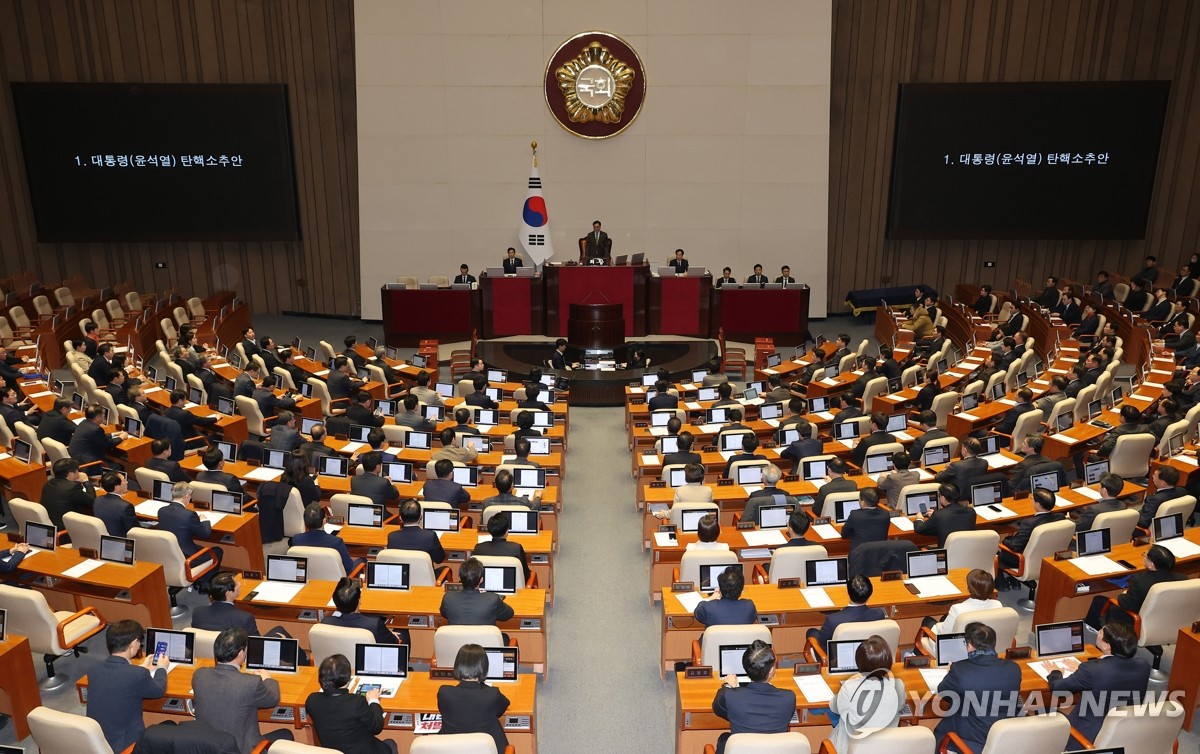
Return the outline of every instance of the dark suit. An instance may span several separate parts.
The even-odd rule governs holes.
[[[240,480],[235,476],[229,473],[218,470],[210,470],[206,468],[198,473],[196,479],[197,481],[220,486],[231,492],[243,492]]]
[[[672,268],[675,274],[685,274],[689,267],[689,262],[685,259],[673,259],[668,262],[668,266]]]
[[[96,382],[97,386],[103,387],[109,383],[116,368],[111,362],[103,358],[98,357],[93,360],[86,373]]]
[[[1145,320],[1152,322],[1159,322],[1167,320],[1170,317],[1173,310],[1173,303],[1165,299],[1160,301],[1156,301],[1142,316]]]
[[[737,283],[735,278],[731,277],[722,277],[714,280],[714,286],[718,289],[722,288],[726,284],[732,285],[736,287]]]
[[[64,526],[63,517],[66,512],[74,512],[84,514],[91,513],[95,497],[94,487],[90,482],[83,484],[65,479],[51,478],[45,484],[42,491],[41,503],[45,508],[51,521],[60,529]]]
[[[751,599],[727,599],[723,597],[717,599],[703,601],[695,609],[695,619],[705,626],[720,625],[733,625],[754,624],[758,623],[757,609]]]
[[[1188,578],[1183,574],[1171,571],[1144,571],[1133,576],[1128,589],[1117,597],[1118,606],[1127,612],[1134,613],[1139,611],[1147,596],[1150,589],[1157,584],[1184,580]]]
[[[935,476],[937,483],[954,482],[962,495],[969,495],[971,485],[976,478],[988,472],[988,465],[986,460],[976,457],[967,457],[951,463],[942,471]]]
[[[191,623],[192,627],[212,631],[223,631],[230,628],[242,628],[251,636],[258,636],[259,632],[255,619],[251,614],[228,602],[215,602],[209,605],[198,606],[194,608]]]
[[[1099,317],[1094,314],[1088,317],[1083,318],[1073,332],[1073,337],[1077,339],[1087,336],[1094,337],[1098,331],[1099,323]]]
[[[1122,436],[1134,434],[1144,434],[1150,431],[1140,423],[1134,422],[1132,423],[1124,423],[1117,426],[1110,430],[1107,439],[1096,450],[1097,454],[1102,457],[1107,458],[1115,448],[1118,439]]]
[[[503,273],[507,275],[516,274],[518,268],[523,267],[523,260],[519,257],[515,257],[511,259],[505,258],[502,262]]]
[[[962,531],[974,531],[976,527],[976,514],[973,509],[959,503],[953,503],[945,507],[937,509],[928,519],[918,519],[914,524],[915,533],[926,536],[936,536],[938,540],[937,546],[941,548],[945,546],[946,540],[951,533]]]
[[[1187,494],[1187,491],[1179,487],[1171,487],[1159,490],[1146,497],[1140,510],[1138,526],[1144,528],[1149,528],[1153,518],[1157,516],[1158,508],[1165,502]]]
[[[996,426],[995,431],[1000,434],[1011,435],[1015,428],[1019,417],[1028,412],[1037,410],[1032,403],[1018,403],[1006,412],[1002,419]]]
[[[909,452],[913,462],[917,464],[921,463],[923,456],[923,452],[926,444],[934,440],[947,438],[948,436],[945,430],[935,427],[914,440]]]
[[[703,461],[700,454],[688,451],[689,452],[677,452],[664,455],[662,463],[662,467],[675,464],[688,464],[692,463],[699,464]]]
[[[851,451],[851,459],[855,465],[861,467],[863,464],[866,456],[873,446],[885,444],[896,443],[897,440],[894,435],[881,430],[875,430],[866,437],[861,439],[858,443]]]
[[[368,497],[376,504],[382,505],[399,499],[399,492],[391,481],[373,473],[363,473],[351,477],[350,490],[352,494]]]
[[[180,426],[181,433],[184,439],[190,439],[201,435],[197,427],[210,427],[217,424],[220,419],[216,416],[200,417],[179,406],[171,406],[164,413],[165,417],[174,421]]]
[[[1015,532],[1004,539],[1002,543],[1007,547],[1017,553],[1023,553],[1035,528],[1040,525],[1064,520],[1064,514],[1055,511],[1043,512],[1032,517],[1019,520]],[[1013,568],[1017,567],[1017,558],[1004,551],[999,551],[1000,564],[1005,567]]]
[[[246,372],[241,372],[235,379],[233,385],[233,396],[242,396],[252,398],[256,386],[254,381]]]
[[[327,385],[331,400],[350,399],[362,388],[365,383],[351,377],[340,371],[332,370],[327,377]]]
[[[567,369],[569,365],[564,354],[556,350],[552,354],[550,361],[551,361],[551,367],[556,370],[563,370]]]
[[[273,679],[264,680],[255,675],[243,673],[235,666],[223,663],[212,667],[201,667],[194,672],[192,680],[196,719],[211,727],[231,734],[237,741],[240,754],[250,754],[262,738],[257,713],[258,709],[267,709],[278,705],[280,697],[279,684]]]
[[[1016,716],[1021,709],[1020,692],[1021,669],[1015,662],[992,655],[981,655],[952,663],[949,672],[936,689],[939,694],[957,694],[959,701],[974,693],[976,700],[987,700],[985,705],[958,705],[957,714],[944,716],[935,728],[935,736],[940,739],[951,732],[956,732],[973,752],[982,751],[990,728],[998,720]]]
[[[86,716],[100,723],[105,739],[114,752],[120,752],[138,740],[144,731],[142,699],[159,699],[165,694],[167,673],[165,668],[149,672],[139,665],[134,665],[122,657],[110,655],[87,672],[89,690]]]
[[[748,276],[746,280],[746,284],[758,284],[761,286],[767,284],[770,280],[764,275],[757,275],[753,274]]]
[[[354,561],[350,556],[345,543],[340,537],[318,528],[303,532],[292,537],[291,546],[322,547],[335,550],[341,558],[344,570],[348,574],[354,569],[355,565]]]
[[[765,682],[752,682],[744,687],[728,688],[723,685],[718,689],[712,705],[714,713],[730,722],[731,730],[718,739],[717,754],[723,754],[728,735],[741,733],[784,733],[788,731],[791,718],[796,711],[796,696],[793,690],[779,688]]]
[[[300,447],[304,443],[303,438],[295,428],[280,424],[271,429],[271,435],[267,444],[268,448],[283,450],[290,452]]]
[[[195,720],[190,720],[180,723],[171,720],[149,726],[134,748],[134,754],[239,754],[236,741],[229,733],[218,731]]]
[[[464,397],[464,404],[468,406],[473,406],[488,409],[498,408],[498,404],[493,400],[484,392],[480,391],[476,391]]]
[[[472,590],[466,590],[459,592],[445,592],[438,612],[452,625],[493,625],[498,622],[512,619],[514,610],[497,594]]]
[[[819,439],[810,437],[801,439],[793,442],[780,452],[780,459],[792,459],[791,473],[796,474],[800,468],[802,460],[808,457],[823,454],[823,445]]]
[[[130,530],[138,527],[138,520],[132,505],[116,494],[105,494],[95,499],[92,507],[94,516],[103,521],[108,532],[111,536],[125,537]]]
[[[851,512],[843,525],[841,532],[843,538],[850,541],[850,549],[853,550],[860,545],[870,542],[886,541],[890,525],[890,512],[880,507],[863,507]]]
[[[832,516],[833,511],[824,511],[824,505],[827,496],[834,493],[847,492],[856,492],[858,488],[855,482],[844,477],[842,478],[835,478],[821,486],[814,499],[812,510],[816,516]]]
[[[742,516],[743,521],[757,521],[760,507],[781,504],[799,505],[797,499],[777,487],[771,486],[765,486],[749,496]]]
[[[1126,505],[1122,501],[1112,498],[1105,498],[1080,509],[1075,523],[1077,532],[1082,532],[1090,529],[1097,515],[1108,512],[1122,511],[1126,509]]]
[[[585,248],[585,258],[589,260],[595,258],[606,258],[610,255],[612,242],[610,238],[606,232],[593,230],[586,235]]]
[[[399,644],[397,637],[387,628],[384,617],[373,615],[366,615],[357,612],[351,613],[342,613],[336,611],[326,617],[320,622],[324,625],[361,629],[368,631],[373,635],[376,643],[383,644]]]
[[[103,460],[109,450],[116,447],[120,441],[109,437],[104,428],[92,421],[85,420],[79,424],[72,438],[68,449],[70,457],[84,464]]]
[[[265,387],[256,387],[252,392],[251,398],[258,404],[260,411],[265,419],[275,416],[280,409],[292,409],[296,403],[296,399],[290,396],[280,397],[276,396],[272,390]]]
[[[435,532],[426,530],[416,525],[407,525],[388,534],[386,545],[387,549],[413,550],[427,553],[434,564],[440,564],[445,560],[446,554]]]
[[[427,500],[432,501],[448,502],[453,505],[462,505],[470,502],[470,495],[464,487],[450,479],[429,479],[424,484],[422,490],[423,497]]]
[[[1011,469],[1012,477],[1012,488],[1015,490],[1022,490],[1028,488],[1029,482],[1030,470],[1036,466],[1049,462],[1051,460],[1038,453],[1033,453],[1026,456]]]
[[[1111,655],[1085,661],[1069,677],[1063,678],[1060,671],[1052,671],[1048,678],[1051,692],[1092,692],[1098,695],[1103,694],[1104,710],[1094,710],[1094,705],[1077,704],[1068,716],[1071,726],[1092,741],[1099,732],[1105,715],[1112,707],[1140,704],[1147,689],[1151,669],[1150,664],[1140,657],[1124,658]]]
[[[436,425],[431,421],[423,417],[418,413],[405,410],[395,415],[394,420],[396,425],[412,428],[420,431],[431,432],[436,431]]]
[[[145,464],[146,468],[166,474],[171,482],[190,481],[190,478],[177,461],[155,457],[150,457]]]
[[[40,440],[48,438],[54,439],[68,447],[77,426],[59,411],[52,410],[44,414],[37,427],[37,436]]]
[[[852,623],[870,622],[887,618],[886,611],[882,608],[851,604],[834,613],[826,615],[822,626],[813,633],[824,649],[837,627],[843,624]]]
[[[672,409],[677,409],[679,402],[678,396],[668,393],[659,393],[648,401],[648,407],[651,412],[659,410]]]
[[[372,410],[358,404],[354,404],[347,409],[346,415],[352,424],[367,426],[377,428],[383,426],[385,420],[383,416],[376,415]]]
[[[438,710],[442,717],[441,733],[448,734],[483,732],[491,735],[495,741],[497,752],[503,752],[508,744],[507,737],[498,719],[509,707],[510,702],[500,690],[478,681],[461,681],[455,685],[442,685],[437,690]]]
[[[526,583],[530,577],[531,572],[527,555],[522,545],[507,539],[482,542],[477,544],[472,554],[486,556],[515,557],[521,562]]]
[[[390,754],[391,748],[375,736],[383,730],[384,714],[380,703],[368,703],[365,696],[342,689],[331,692],[320,691],[309,694],[305,705],[311,718],[322,747],[336,750],[345,754]]]
[[[211,537],[211,523],[201,520],[195,511],[189,509],[178,503],[171,503],[160,509],[158,517],[158,529],[174,535],[185,558],[193,555],[201,549],[193,540]]]

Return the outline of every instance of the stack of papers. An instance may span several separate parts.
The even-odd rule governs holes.
[[[135,505],[135,512],[139,515],[147,517],[157,518],[159,511],[168,504],[157,500],[149,500]]]
[[[931,472],[923,468],[918,469],[919,480],[923,482],[932,481],[936,476]]]
[[[668,433],[667,427],[663,426],[649,427],[649,433],[651,436],[660,437],[666,436]]]
[[[856,439],[842,439],[837,441],[848,448],[853,448],[856,443]]]
[[[630,387],[628,391],[632,394],[641,394],[645,392],[644,388],[640,386],[635,387]]]
[[[742,487],[748,497],[763,489],[763,485],[743,485]]]
[[[988,521],[992,521],[1004,518],[1015,517],[1017,513],[1000,504],[990,504],[992,505],[979,506],[975,507],[975,511],[980,518]]]
[[[812,526],[811,529],[823,539],[840,539],[841,536],[838,530],[830,524],[818,524]]]
[[[1125,568],[1109,558],[1105,554],[1072,558],[1070,562],[1085,573],[1091,576],[1096,576],[1125,571]]]
[[[949,668],[921,668],[919,671],[929,690],[935,692],[938,688],[943,680],[949,672]]]
[[[834,420],[834,413],[827,411],[823,411],[813,414],[817,417],[823,420],[830,421]]]
[[[767,420],[762,420],[770,426],[774,428],[778,428],[780,423],[778,419],[765,419]]]
[[[786,543],[786,539],[781,531],[777,529],[768,529],[770,530],[747,531],[741,532],[747,545],[751,547],[768,547],[772,545],[782,545]]]
[[[834,603],[826,591],[823,587],[807,587],[800,590],[803,597],[810,607],[815,608],[826,608],[833,607]]]
[[[1073,490],[1077,493],[1093,500],[1099,500],[1103,497],[1102,493],[1089,487],[1078,487]]]
[[[688,613],[694,613],[695,609],[703,600],[703,595],[698,592],[682,592],[674,594],[680,603]]]
[[[924,598],[931,597],[954,596],[962,593],[946,576],[929,576],[912,579],[904,581],[918,589],[920,597]]]
[[[366,443],[358,442],[347,442],[342,448],[340,452],[350,453],[352,454],[367,446]]]
[[[1055,494],[1055,507],[1062,507],[1069,506],[1074,504],[1072,501],[1065,498],[1060,495]]]
[[[1073,444],[1079,441],[1075,439],[1060,432],[1052,435],[1051,434],[1051,438],[1064,443],[1069,444]]]
[[[956,418],[968,421],[977,421],[978,417],[968,412],[961,412],[956,414]]]
[[[265,467],[259,467],[250,471],[245,474],[245,478],[261,482],[270,481],[275,481],[282,476],[283,471],[280,469],[276,469]]]
[[[257,586],[254,601],[284,603],[290,602],[304,586],[305,584],[263,581]]]
[[[1016,401],[1006,398],[1002,398],[995,401],[1000,404],[1012,406],[1016,406]]]
[[[683,403],[685,407],[690,410],[701,410],[702,406],[699,402],[691,401]]]
[[[835,386],[839,384],[839,381],[836,379],[824,378],[819,381],[820,384],[827,386]]]
[[[642,463],[648,465],[654,465],[658,464],[659,460],[657,454],[651,453],[642,453]]]
[[[901,431],[892,433],[896,440],[902,442],[909,442],[913,440],[912,436],[905,432]]]
[[[221,512],[203,511],[198,513],[198,517],[202,520],[208,522],[211,526],[216,524],[228,514]]]
[[[793,676],[799,690],[809,703],[819,703],[832,701],[834,695],[830,687],[820,674]]]
[[[72,567],[63,571],[61,575],[73,579],[78,578],[91,571],[103,565],[103,561],[93,559],[89,559],[83,561]]]
[[[1071,656],[1067,657],[1041,660],[1029,663],[1028,667],[1040,676],[1043,680],[1047,679],[1050,672],[1057,670],[1061,672],[1064,677],[1070,676],[1078,667],[1080,663],[1079,657]]]
[[[654,532],[655,544],[660,547],[671,547],[678,546],[678,542],[674,539],[671,538],[671,532]]]
[[[1005,468],[1016,465],[1019,461],[999,453],[986,456],[990,469]]]
[[[891,522],[898,530],[905,532],[913,532],[915,525],[913,520],[903,516],[900,516],[891,518]]]
[[[1178,558],[1186,558],[1200,555],[1200,546],[1182,537],[1175,538],[1158,542],[1157,543],[1169,550]]]
[[[717,424],[710,424],[706,425],[702,425],[700,428],[703,434],[715,434],[719,432],[723,425]]]

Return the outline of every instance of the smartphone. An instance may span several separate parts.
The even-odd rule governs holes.
[[[153,662],[157,664],[162,657],[166,655],[168,648],[167,642],[161,641],[157,643],[154,653]]]
[[[1120,559],[1116,561],[1116,562],[1123,567],[1128,570],[1136,570],[1135,566],[1128,561],[1124,559]]]
[[[919,510],[921,515],[925,515],[928,509],[927,504],[923,503],[919,503]]]
[[[357,689],[357,693],[365,695],[371,691],[381,690],[381,684],[369,683],[360,684]]]

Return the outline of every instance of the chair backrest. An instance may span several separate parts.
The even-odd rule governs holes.
[[[923,368],[920,364],[916,364],[903,370],[901,376],[901,384],[903,388],[915,387],[918,374]]]
[[[10,510],[17,526],[18,533],[24,534],[26,521],[31,521],[43,524],[52,524],[45,507],[39,503],[19,498],[11,498],[9,502]]]
[[[972,569],[979,568],[995,575],[995,560],[1000,538],[998,532],[990,530],[952,532],[946,539],[945,545],[947,552],[947,565],[950,570],[963,568]]]
[[[63,517],[63,521],[69,535],[73,548],[91,548],[98,551],[100,547],[101,537],[108,534],[106,526],[100,519],[90,515],[82,514],[72,511],[67,511]]]
[[[886,641],[895,654],[900,641],[900,626],[896,621],[889,619],[851,623],[843,623],[836,627],[832,636],[832,640],[864,640],[873,635],[878,635]]]
[[[308,577],[315,580],[336,582],[346,575],[339,551],[326,547],[292,546],[287,549],[287,556],[304,557],[308,559]]]
[[[821,510],[815,513],[820,517],[827,517],[832,518],[836,510],[836,503],[857,500],[859,497],[859,492],[856,490],[853,491],[839,492],[828,494],[823,502]]]
[[[948,437],[944,438],[938,438],[927,442],[924,446],[925,449],[944,446],[948,447],[949,451],[949,457],[953,458],[958,455],[959,447],[959,439],[956,437]],[[920,464],[923,464],[923,458],[918,458],[913,460]]]
[[[838,368],[839,373],[844,373],[853,369],[857,359],[857,354],[851,352],[842,357],[839,361]]]
[[[1076,423],[1082,422],[1087,420],[1089,403],[1093,400],[1096,394],[1096,387],[1094,384],[1083,387],[1076,396],[1075,413],[1075,419]]]
[[[13,324],[18,328],[27,328],[31,327],[31,322],[22,305],[11,307],[8,315],[11,319]]]
[[[1052,557],[1054,553],[1067,548],[1075,532],[1074,522],[1067,520],[1041,524],[1034,528],[1023,554],[1024,559],[1023,568],[1016,578],[1023,581],[1036,581],[1040,576],[1040,570],[1043,559]]]
[[[85,716],[64,712],[44,706],[39,706],[28,712],[27,721],[30,731],[39,750],[44,754],[114,754],[105,739],[103,730],[97,721]]]
[[[876,396],[887,394],[888,382],[887,377],[881,376],[871,380],[865,385],[862,397],[862,404],[864,412],[872,410],[873,402]]]
[[[1157,515],[1161,517],[1166,516],[1173,515],[1177,513],[1181,514],[1183,521],[1187,522],[1190,518],[1196,507],[1196,498],[1191,495],[1184,495],[1168,501],[1161,504],[1158,510]]]
[[[324,340],[319,340],[319,350],[323,356],[323,360],[327,362],[335,357],[337,353],[331,344]]]
[[[524,565],[516,556],[473,555],[484,567],[512,567],[516,568],[517,577],[516,582],[516,589],[519,591],[525,588],[524,571]]]
[[[290,491],[283,512],[283,529],[285,537],[292,537],[304,532],[305,528],[303,519],[304,505],[298,488],[293,487]]]
[[[1042,420],[1042,412],[1033,410],[1025,413],[1018,417],[1012,434],[1012,438],[1023,438],[1027,435],[1037,433],[1039,427]],[[1019,441],[1014,439],[1014,443],[1019,445]]]
[[[751,733],[742,733],[730,736],[727,740],[725,750],[726,754],[811,754],[811,744],[802,732],[789,732],[769,734]]]
[[[69,449],[63,444],[51,437],[46,437],[42,439],[43,447],[46,453],[48,463],[51,464],[55,461],[60,459],[69,457]],[[11,445],[11,439],[2,445]],[[1,438],[4,433],[0,433]]]
[[[419,279],[413,276],[399,276],[395,279],[397,283],[405,285],[407,289],[417,289],[419,286]]]
[[[331,515],[346,518],[348,515],[348,505],[352,503],[359,504],[373,504],[373,500],[369,497],[347,493],[339,493],[333,495],[330,499],[329,506]]]
[[[1111,542],[1113,546],[1130,542],[1139,518],[1139,511],[1135,509],[1126,509],[1126,510],[1106,512],[1100,514],[1095,517],[1091,528],[1094,530],[1106,528],[1110,529]]]
[[[189,388],[194,388],[200,391],[201,400],[197,403],[204,404],[208,404],[208,394],[203,382],[196,374],[187,374],[186,378]]]
[[[1139,646],[1160,646],[1176,643],[1179,627],[1189,625],[1200,618],[1200,580],[1190,579],[1185,581],[1163,582],[1151,586],[1139,612],[1141,620],[1141,632],[1139,638]]]
[[[101,330],[110,330],[111,328],[108,318],[103,309],[98,308],[93,310],[92,315],[92,319]]]
[[[1009,718],[997,721],[991,728],[981,754],[1009,754],[1014,751],[1023,754],[1060,754],[1068,749],[1068,741],[1071,727],[1066,717],[1060,713]]]
[[[349,658],[355,658],[355,644],[375,644],[374,635],[368,629],[318,624],[309,627],[309,640],[311,648],[311,658],[314,665],[319,665],[326,658],[336,654],[341,654]],[[298,548],[308,550],[322,548]]]
[[[851,738],[847,754],[894,754],[899,751],[908,754],[934,754],[937,742],[932,730],[921,726],[886,728],[873,731],[870,735],[860,738]]]
[[[312,377],[307,380],[308,384],[313,388],[313,397],[317,398],[320,404],[323,416],[327,417],[331,415],[332,409],[332,401],[326,383],[319,379]]]
[[[204,318],[206,314],[203,303],[199,297],[191,297],[186,301],[189,312],[191,316],[200,319]]]
[[[479,529],[485,529],[490,519],[499,513],[504,512],[526,512],[530,510],[529,506],[510,504],[493,504],[485,507],[480,514],[480,518]]]
[[[409,568],[409,582],[411,586],[434,586],[436,582],[436,575],[433,562],[429,554],[423,551],[396,549],[383,549],[376,555],[375,562],[382,563],[407,564]]]
[[[49,298],[45,295],[38,295],[33,300],[33,306],[39,317],[48,317],[53,316],[54,310],[50,303]]]
[[[449,280],[449,276],[441,275],[432,275],[427,277],[427,283],[437,285],[440,287],[447,287],[450,285]]]
[[[214,643],[220,633],[219,631],[201,629],[189,626],[182,629],[195,635],[194,646],[195,659],[215,660],[214,647]]]
[[[410,754],[497,754],[495,739],[488,733],[461,733],[448,735],[426,735],[416,737],[409,750]],[[435,282],[431,276],[430,282]]]
[[[1167,700],[1164,705],[1150,704],[1110,708],[1092,744],[1096,750],[1123,747],[1127,753],[1150,754],[1171,754],[1176,750],[1176,742],[1182,729],[1185,711],[1179,701]]]
[[[750,644],[757,639],[772,644],[770,629],[763,625],[757,624],[746,624],[744,625],[716,625],[705,628],[700,640],[701,650],[701,665],[712,667],[715,673],[719,672],[720,664],[720,646]]]
[[[51,610],[43,594],[33,589],[23,589],[3,584],[0,588],[0,607],[7,610],[7,633],[28,637],[33,652],[59,655],[65,651],[59,647],[57,639],[57,619]]]
[[[31,452],[30,457],[31,463],[37,464],[43,462],[45,455],[45,451],[35,429],[24,422],[16,421],[15,427],[18,437],[31,445]]]
[[[436,629],[434,637],[434,667],[452,667],[459,650],[464,644],[473,643],[488,647],[503,647],[502,633],[496,625],[443,625]]]
[[[660,476],[661,481],[669,482],[672,470],[683,470],[687,464],[678,463],[680,464],[667,464],[663,466]]]
[[[153,482],[158,481],[169,482],[170,478],[166,473],[144,467],[137,467],[134,472],[135,479],[140,489],[147,492],[153,491]]]
[[[177,331],[174,322],[169,318],[160,318],[160,326],[164,335],[170,343],[177,340]]]
[[[936,426],[941,429],[945,429],[948,415],[953,409],[959,399],[959,394],[952,392],[946,392],[935,396],[932,402],[930,410],[936,415],[937,419]]]
[[[271,743],[271,748],[274,754],[339,754],[339,750],[312,745],[290,740],[279,740]]]
[[[669,522],[677,527],[681,532],[683,521],[683,512],[693,510],[705,510],[719,515],[719,506],[715,503],[705,503],[679,502],[672,505],[669,511]]]
[[[1144,477],[1148,475],[1150,454],[1156,443],[1154,435],[1147,433],[1123,435],[1119,437],[1109,458],[1111,472],[1125,479]]]
[[[124,299],[126,305],[125,308],[130,311],[141,311],[143,307],[140,297],[136,291],[130,291],[125,294]]]
[[[811,560],[819,560],[828,558],[828,553],[825,547],[818,545],[791,547],[779,547],[774,550],[771,557],[769,575],[769,583],[777,584],[780,578],[798,578],[803,579],[805,575],[806,563]]]
[[[246,418],[247,428],[250,433],[261,437],[266,435],[265,420],[258,402],[250,397],[240,395],[235,397],[235,403],[239,414]]]
[[[695,550],[684,552],[681,559],[680,568],[680,581],[691,582],[698,587],[700,586],[700,565],[730,565],[739,563],[737,553],[730,550]]]
[[[730,479],[737,480],[738,478],[739,469],[746,467],[760,467],[764,468],[771,462],[763,460],[742,460],[733,462],[730,467]]]
[[[193,500],[211,504],[213,492],[222,492],[228,490],[224,485],[195,480],[191,480],[190,484],[192,488],[193,496]],[[151,490],[153,488],[146,488]]]
[[[279,386],[288,390],[297,391],[298,387],[293,380],[291,373],[281,367],[275,367],[272,371],[276,378]]]
[[[111,320],[118,321],[125,319],[125,313],[122,309],[118,300],[116,299],[112,299],[105,303],[105,307],[108,315]]]
[[[968,624],[974,621],[980,622],[994,629],[996,633],[996,649],[1001,652],[1015,644],[1015,639],[1019,624],[1020,616],[1015,609],[1006,607],[977,610],[962,613],[957,616],[952,631],[961,633]]]
[[[135,540],[138,559],[159,563],[163,566],[165,580],[168,586],[177,587],[186,587],[191,585],[185,566],[185,559],[174,534],[150,529],[136,528],[127,533],[130,538]],[[204,574],[216,565],[215,561],[209,560],[207,564],[198,566],[194,571],[197,576]]]

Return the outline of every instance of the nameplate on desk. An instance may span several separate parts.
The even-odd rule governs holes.
[[[904,576],[903,572],[898,570],[882,571],[881,577],[881,581],[886,582],[890,581],[903,580]]]
[[[672,593],[678,593],[695,592],[695,586],[694,582],[673,582],[671,586]]]
[[[24,538],[23,535],[16,533],[9,533],[7,536],[10,543],[15,544],[20,544],[24,542]]]
[[[788,475],[784,476],[783,481],[786,482],[796,482],[800,481],[799,475],[791,474],[793,475]]]
[[[649,488],[655,489],[662,488],[666,487],[666,482],[661,480],[653,481],[649,482]]]
[[[83,559],[96,559],[99,557],[98,552],[95,548],[78,547],[78,552]]]
[[[799,589],[801,586],[801,579],[798,577],[789,577],[785,578],[780,578],[777,583],[780,589]]]
[[[429,674],[430,679],[439,680],[453,680],[455,677],[453,668],[448,668],[430,667]]]
[[[1005,654],[1005,659],[1012,660],[1020,660],[1029,659],[1032,654],[1032,648],[1028,646],[1021,646],[1008,649]]]
[[[262,580],[262,571],[244,569],[242,572],[242,576],[244,579],[257,580]]]
[[[685,678],[692,679],[711,679],[713,676],[713,668],[710,666],[694,666],[685,669]]]
[[[1136,546],[1145,546],[1150,544],[1150,538],[1145,536],[1141,537],[1137,537],[1133,538],[1132,543]]]
[[[325,521],[327,525],[340,526],[345,526],[345,516],[328,516]]]
[[[928,656],[918,655],[904,657],[904,668],[925,668],[930,666],[930,659]]]
[[[459,592],[463,591],[463,586],[461,583],[451,582],[448,581],[444,583],[444,591],[449,592]]]
[[[212,508],[209,503],[204,501],[194,500],[192,502],[192,508],[197,511],[208,511]]]
[[[1192,625],[1191,629],[1193,633],[1200,633],[1200,621],[1195,621]]]
[[[819,517],[815,520],[813,525],[827,525],[831,524],[831,519],[828,517]]]
[[[717,452],[718,448],[714,445],[707,446],[702,446],[701,452]]]
[[[716,486],[720,487],[733,486],[736,480],[730,479],[719,479]]]
[[[739,520],[737,526],[737,530],[741,531],[744,530],[754,530],[756,527],[756,523],[752,520]]]
[[[794,675],[798,676],[819,674],[821,670],[821,663],[799,663],[799,662],[794,665]]]
[[[1073,551],[1068,549],[1069,550],[1062,550],[1054,552],[1054,561],[1063,561],[1072,559],[1075,555]]]

